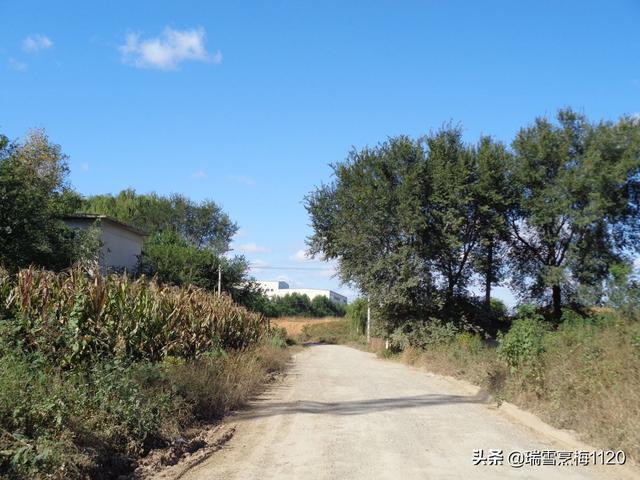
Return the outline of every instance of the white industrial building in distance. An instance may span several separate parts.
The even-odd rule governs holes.
[[[286,295],[294,293],[306,295],[312,300],[316,297],[323,296],[331,300],[341,304],[347,304],[347,297],[331,290],[325,289],[301,288],[289,288],[289,285],[283,281],[257,281],[258,284],[269,298],[276,297],[282,297]]]

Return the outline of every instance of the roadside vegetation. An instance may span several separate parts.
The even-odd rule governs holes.
[[[474,145],[463,141],[461,128],[448,124],[422,138],[394,137],[377,146],[351,151],[346,160],[333,165],[334,180],[317,188],[305,198],[314,232],[309,241],[310,252],[337,261],[340,279],[359,289],[371,303],[372,335],[391,345],[384,355],[396,355],[439,372],[468,379],[489,391],[499,402],[506,399],[536,411],[553,424],[576,430],[602,447],[623,449],[640,459],[640,352],[639,348],[640,290],[636,261],[640,252],[640,121],[629,116],[613,121],[592,122],[570,109],[562,109],[554,119],[540,118],[519,130],[509,146],[483,135]],[[517,312],[511,312],[492,296],[495,286],[509,286],[519,301]]]
[[[579,432],[583,438],[603,448],[622,449],[631,457],[640,460],[640,327],[639,316],[628,317],[612,309],[599,309],[580,316],[569,310],[563,311],[563,322],[556,328],[551,328],[534,309],[522,308],[515,318],[511,329],[499,338],[497,345],[487,342],[478,334],[458,330],[450,324],[437,324],[412,336],[396,335],[392,337],[391,350],[379,352],[386,357],[399,358],[408,364],[425,367],[435,372],[464,379],[482,387],[499,404],[503,401],[509,401],[538,414],[546,421],[555,426]]]
[[[286,318],[273,320],[274,323],[286,329],[289,337],[293,342],[302,344],[307,343],[347,344],[365,346],[366,312],[366,302],[362,299],[356,299],[345,307],[345,317],[341,318],[331,317],[308,319],[303,317],[293,318]]]
[[[240,407],[273,376],[284,369],[289,357],[283,332],[271,328],[265,317],[249,308],[263,297],[248,276],[248,264],[243,257],[228,257],[229,242],[237,227],[213,201],[194,202],[182,196],[141,195],[129,189],[118,194],[83,198],[67,183],[68,163],[59,146],[51,143],[43,131],[37,129],[20,142],[13,142],[0,134],[0,477],[10,479],[112,479],[132,472],[139,460],[156,447],[183,445],[199,424],[217,421],[229,411]],[[99,266],[100,244],[94,230],[85,232],[66,227],[63,215],[79,212],[108,214],[148,232],[137,273],[101,275]],[[219,265],[222,271],[222,295],[214,294]]]
[[[173,443],[196,421],[211,421],[240,406],[275,372],[283,370],[287,361],[284,339],[261,316],[236,305],[227,295],[217,296],[196,287],[182,288],[163,285],[143,279],[132,281],[126,277],[93,275],[78,269],[59,274],[31,268],[13,275],[3,272],[0,278],[0,474],[8,478],[111,478],[132,471],[138,459],[152,448]]]

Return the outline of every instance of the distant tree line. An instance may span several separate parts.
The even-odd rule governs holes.
[[[309,240],[310,251],[338,261],[340,278],[365,292],[390,331],[405,321],[435,317],[478,321],[492,317],[491,296],[493,286],[506,283],[524,300],[548,307],[548,318],[559,320],[563,307],[599,303],[606,297],[614,266],[630,265],[640,245],[640,125],[636,118],[624,117],[615,122],[593,122],[569,109],[559,110],[555,122],[542,117],[518,132],[509,147],[485,135],[475,144],[464,143],[460,127],[448,125],[417,140],[404,136],[394,137],[375,147],[351,151],[345,161],[333,165],[334,180],[317,188],[305,198],[314,233]],[[468,292],[473,283],[482,285],[484,296],[477,299]]]
[[[259,305],[252,305],[254,309],[259,311],[270,317],[293,317],[297,316],[306,317],[341,317],[345,315],[346,311],[346,306],[323,296],[317,296],[312,299],[306,294],[292,293],[279,297],[267,298],[266,296],[261,299]]]

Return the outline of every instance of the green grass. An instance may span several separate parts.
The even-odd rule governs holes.
[[[227,354],[221,351],[189,361],[170,357],[159,363],[112,360],[97,362],[87,369],[68,371],[46,363],[36,356],[6,351],[0,358],[0,477],[10,479],[32,478],[36,479],[115,478],[132,470],[138,460],[152,448],[169,444],[195,421],[212,421],[241,406],[276,372],[283,370],[288,360],[287,350],[273,345],[274,340],[266,339],[263,343],[249,350]]]

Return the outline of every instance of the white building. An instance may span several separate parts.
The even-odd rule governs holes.
[[[312,300],[318,296],[323,296],[337,303],[347,304],[347,297],[331,290],[325,289],[299,288],[289,288],[289,286],[286,282],[280,281],[257,281],[259,285],[268,297],[280,297],[294,293],[306,295]]]
[[[281,289],[289,289],[289,285],[283,281],[257,281],[258,284],[265,293],[266,295],[271,297],[273,293]]]
[[[105,215],[93,214],[75,214],[65,216],[64,221],[68,227],[86,230],[95,225],[100,228],[100,239],[102,246],[99,261],[103,271],[124,270],[135,272],[138,265],[138,260],[142,250],[145,233],[138,229]]]

